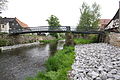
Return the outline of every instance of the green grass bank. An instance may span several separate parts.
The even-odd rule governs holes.
[[[27,80],[68,80],[68,79],[67,75],[69,70],[71,70],[71,65],[73,64],[75,56],[73,55],[75,55],[74,48],[75,47],[73,47],[69,46],[71,47],[66,47],[62,50],[57,51],[54,56],[50,57],[46,62],[45,65],[47,70],[44,72],[39,72],[35,77],[31,77],[25,79]]]

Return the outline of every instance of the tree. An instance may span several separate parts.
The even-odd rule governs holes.
[[[48,18],[50,19],[45,20],[48,22],[49,26],[49,30],[59,30],[60,29],[59,26],[61,26],[59,20],[56,16],[52,15]],[[51,33],[49,34],[55,37],[58,38],[58,34],[56,33]]]
[[[92,4],[92,7],[88,6],[85,2],[83,2],[82,7],[80,10],[81,17],[80,18],[79,23],[77,27],[77,31],[83,30],[87,31],[86,30],[98,28],[99,21],[100,17],[100,6],[97,4],[96,3]]]
[[[8,0],[0,0],[0,11],[5,10],[7,6],[6,7],[6,2],[7,4]]]

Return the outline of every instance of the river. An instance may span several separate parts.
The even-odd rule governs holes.
[[[60,41],[48,44],[41,45],[41,44],[36,46],[21,48],[15,49],[13,50],[0,53],[0,80],[24,80],[26,77],[35,76],[37,72],[42,71],[46,70],[45,69],[45,68],[44,64],[46,60],[47,60],[49,56],[53,56],[56,50],[62,49],[64,44],[64,41],[60,40]]]

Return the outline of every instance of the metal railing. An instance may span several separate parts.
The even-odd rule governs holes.
[[[90,29],[86,30],[82,29],[78,30],[76,28],[72,28],[69,26],[61,26],[57,27],[51,26],[41,26],[37,27],[30,27],[26,28],[14,29],[9,30],[10,35],[11,34],[15,34],[28,33],[41,32],[89,32],[92,31],[90,32],[94,31],[98,31],[98,29]]]

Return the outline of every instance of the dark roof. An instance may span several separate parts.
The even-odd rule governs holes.
[[[1,18],[1,23],[5,23],[14,21],[16,19],[14,18],[8,18],[4,17],[6,18]]]
[[[21,21],[15,17],[16,18],[7,18],[5,17],[0,19],[2,24],[9,22],[17,21],[17,22],[20,26],[24,28],[28,27],[28,25]]]

